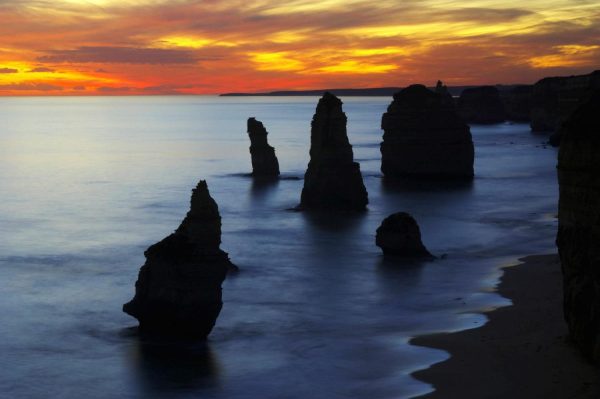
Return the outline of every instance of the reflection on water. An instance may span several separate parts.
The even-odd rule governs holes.
[[[131,365],[139,379],[140,395],[162,395],[178,391],[202,391],[209,390],[219,385],[219,377],[220,367],[216,357],[208,344],[204,343],[192,345],[150,342],[140,340],[130,349]]]
[[[268,196],[274,192],[278,187],[280,179],[276,177],[252,177],[251,189],[250,191],[253,198],[257,201],[263,200],[265,196]]]
[[[458,191],[467,192],[471,190],[474,184],[472,180],[462,180],[458,179],[454,180],[441,180],[431,179],[419,180],[412,178],[394,178],[394,179],[382,177],[381,180],[381,186],[384,193],[390,193],[417,192],[421,191],[426,192],[439,192]]]
[[[354,212],[350,211],[345,212],[343,211],[312,210],[306,210],[301,212],[303,219],[308,223],[307,226],[312,229],[318,229],[334,233],[350,233],[361,225],[361,223],[365,221],[367,211]]]
[[[444,353],[407,344],[412,335],[478,326],[486,320],[472,311],[507,303],[489,291],[499,276],[498,267],[517,256],[551,251],[556,227],[556,202],[555,150],[539,148],[539,138],[531,135],[527,125],[478,126],[472,129],[476,149],[475,178],[472,183],[412,182],[391,183],[380,175],[380,119],[389,102],[388,98],[345,98],[349,134],[369,195],[368,211],[356,214],[286,211],[298,205],[308,158],[311,119],[317,98],[225,98],[183,97],[87,98],[0,98],[0,314],[0,392],[8,397],[123,398],[263,398],[268,399],[401,398],[428,391],[429,387],[409,377],[413,370],[444,359]],[[131,298],[144,250],[173,231],[189,209],[190,189],[205,178],[222,214],[223,248],[242,271],[223,283],[224,307],[207,344],[189,348],[153,344],[122,332],[137,322],[121,312],[121,305]],[[419,223],[424,244],[434,254],[448,256],[423,263],[389,262],[375,245],[375,231],[385,217],[400,210],[411,213]],[[266,124],[282,170],[282,178],[270,182],[252,179],[245,122],[252,115]]]

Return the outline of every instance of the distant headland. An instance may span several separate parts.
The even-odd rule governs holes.
[[[220,94],[220,96],[322,96],[324,92],[328,92],[337,96],[391,96],[402,89],[402,87],[382,87],[380,88],[352,88],[330,89],[304,90],[296,90],[278,91],[254,93],[233,92]],[[469,85],[465,86],[448,86],[448,90],[452,96],[458,96],[466,89],[478,87],[477,85]],[[496,85],[499,91],[509,90],[517,86],[523,86],[519,84],[512,84],[508,85]],[[429,88],[434,90],[434,87]]]

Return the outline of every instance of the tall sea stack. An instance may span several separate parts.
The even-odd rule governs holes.
[[[457,103],[459,115],[468,123],[481,124],[493,124],[505,122],[506,114],[497,88],[493,86],[482,86],[473,88],[465,89],[461,94]]]
[[[368,195],[362,179],[359,163],[354,162],[352,147],[349,142],[346,129],[347,118],[342,109],[342,101],[327,91],[319,101],[311,125],[311,138],[310,159],[304,180],[304,185],[301,196],[300,209],[326,209],[349,210],[355,211],[364,210],[368,202]]]
[[[412,85],[395,94],[394,99],[382,117],[383,141],[381,145],[382,161],[381,170],[385,177],[402,177],[468,179],[473,177],[474,148],[469,127],[458,115],[452,100],[440,83],[434,92],[421,85]]]
[[[250,151],[253,171],[251,175],[259,177],[276,177],[280,175],[279,165],[274,148],[268,144],[267,137],[268,133],[265,128],[262,122],[256,120],[256,119],[252,117],[247,120],[247,131],[251,142]]]
[[[145,252],[146,261],[139,271],[134,298],[123,306],[123,311],[138,319],[141,332],[161,336],[170,336],[203,339],[210,333],[220,312],[222,305],[221,285],[229,269],[235,267],[230,261],[227,253],[220,249],[221,237],[221,218],[216,203],[210,195],[205,181],[200,181],[192,193],[190,210],[176,231],[161,241],[149,247]]]
[[[564,288],[564,314],[573,340],[579,347],[585,356],[596,363],[600,363],[600,90],[593,93],[565,122],[558,162],[558,174],[560,190],[559,211],[559,225],[557,237],[557,243],[562,266]]]

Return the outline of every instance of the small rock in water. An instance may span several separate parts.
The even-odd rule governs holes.
[[[435,257],[426,249],[421,240],[421,235],[419,227],[416,221],[410,214],[403,212],[399,212],[391,215],[384,219],[382,223],[376,231],[376,245],[382,249],[385,256],[412,258],[426,258],[431,259]]]

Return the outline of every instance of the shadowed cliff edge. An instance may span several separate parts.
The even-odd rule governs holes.
[[[446,350],[451,354],[450,358],[427,369],[412,373],[415,378],[433,385],[435,391],[420,397],[429,398],[594,398],[600,397],[600,383],[597,377],[598,370],[585,361],[576,349],[567,340],[568,333],[562,312],[562,281],[558,255],[544,255],[525,257],[518,266],[506,268],[498,288],[499,294],[512,300],[513,305],[485,313],[490,320],[482,327],[451,333],[435,334],[412,339],[411,344]]]
[[[597,90],[575,110],[563,124],[561,146],[558,158],[559,203],[557,244],[562,266],[564,285],[564,312],[571,336],[583,353],[589,360],[600,364],[600,292],[599,287],[600,249],[600,120],[597,115],[600,110],[600,90]]]

